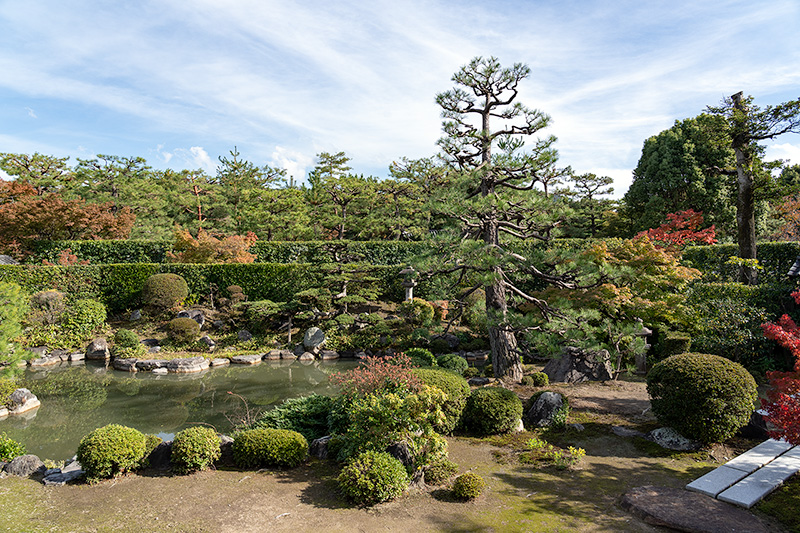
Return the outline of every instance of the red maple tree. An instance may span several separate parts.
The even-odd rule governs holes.
[[[635,237],[646,236],[659,247],[681,247],[691,244],[713,244],[717,242],[715,235],[715,225],[700,230],[704,220],[703,213],[689,209],[684,211],[666,214],[668,221],[657,228],[653,228],[639,233]]]
[[[795,358],[795,364],[792,372],[771,372],[767,373],[770,386],[767,392],[767,399],[762,400],[762,407],[767,413],[767,420],[778,429],[769,434],[775,438],[783,438],[789,442],[796,445],[800,444],[800,329],[789,315],[784,314],[776,323],[761,324],[766,337],[773,340],[790,351]],[[800,305],[800,290],[790,293],[795,300]]]

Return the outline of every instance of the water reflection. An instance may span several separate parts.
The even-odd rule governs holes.
[[[357,363],[349,361],[321,362],[305,365],[290,361],[274,361],[254,366],[234,366],[190,374],[154,375],[150,373],[129,374],[94,365],[68,366],[26,373],[23,384],[39,397],[42,406],[33,418],[11,417],[0,422],[0,429],[14,439],[25,444],[28,452],[47,459],[66,460],[74,454],[82,437],[94,429],[110,423],[118,423],[166,438],[187,427],[202,423],[211,425],[221,432],[231,431],[231,420],[243,414],[244,403],[228,390],[245,398],[250,409],[266,410],[285,399],[315,393],[329,395],[337,391],[327,380],[330,373],[354,368]]]

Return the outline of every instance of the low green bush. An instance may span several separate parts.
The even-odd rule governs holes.
[[[466,380],[467,379],[481,376],[482,372],[481,369],[474,367],[469,367],[463,371],[463,376]]]
[[[404,301],[398,308],[399,313],[411,324],[419,326],[430,326],[432,322],[434,314],[434,309],[432,303],[420,298],[413,298],[412,300]]]
[[[424,348],[414,347],[416,348],[411,348],[405,351],[405,353],[411,360],[412,365],[417,367],[432,366],[436,366],[436,359],[432,352]]]
[[[403,464],[397,459],[385,452],[365,451],[358,455],[343,468],[337,480],[341,491],[350,499],[359,504],[370,505],[390,500],[399,496],[407,489],[409,482],[409,477]]]
[[[652,409],[660,423],[673,428],[686,437],[705,443],[722,442],[733,436],[737,430],[747,424],[754,409],[757,393],[755,380],[742,365],[716,355],[689,353],[670,357],[656,364],[647,375],[647,390],[651,398]]]
[[[221,456],[220,439],[215,430],[209,427],[201,426],[194,426],[186,429],[176,434],[172,444],[171,455],[171,462],[174,470],[179,473],[189,473],[204,470],[210,467]]]
[[[196,340],[200,332],[200,324],[191,318],[185,317],[171,319],[165,326],[166,331],[169,338],[179,343],[188,343]]]
[[[458,465],[447,459],[443,459],[430,464],[425,468],[424,479],[426,484],[437,485],[441,485],[447,482],[458,470]]]
[[[308,442],[300,433],[289,430],[266,428],[259,428],[242,431],[236,434],[232,446],[234,462],[239,466],[245,468],[256,468],[266,466],[275,466],[294,467],[305,461],[308,455]]]
[[[521,418],[523,408],[522,403],[514,392],[500,387],[485,387],[473,390],[467,398],[466,404],[462,416],[462,425],[469,431],[479,435],[493,435],[507,432],[515,428]]]
[[[85,472],[87,479],[91,482],[106,478],[110,478],[130,470],[138,468],[144,456],[146,448],[146,437],[136,429],[115,424],[111,424],[94,430],[83,438],[78,446],[77,457]]]
[[[487,363],[483,368],[483,373],[485,377],[494,377],[494,373],[493,366],[491,363]]]
[[[439,355],[436,359],[436,362],[439,367],[455,371],[459,374],[463,374],[469,365],[465,358],[453,353]]]
[[[121,348],[137,348],[140,344],[139,336],[134,332],[127,329],[121,328],[114,334],[114,345]]]
[[[263,413],[253,425],[253,428],[268,428],[292,430],[301,434],[310,442],[329,434],[328,417],[332,409],[334,401],[331,397],[314,394],[304,397],[287,399],[282,403],[269,411]]]
[[[485,487],[485,480],[480,476],[472,472],[468,472],[457,477],[453,485],[453,493],[456,498],[464,500],[468,500],[476,498],[480,495]]]
[[[534,386],[538,387],[547,386],[549,383],[549,379],[548,375],[542,372],[535,372],[528,375],[524,375],[522,379],[522,384],[528,386]]]
[[[185,301],[189,294],[189,289],[186,281],[182,276],[171,273],[159,273],[148,277],[142,288],[142,301],[143,305],[157,312],[162,312],[180,305]]]
[[[20,286],[14,283],[7,283],[0,281],[0,328],[0,360],[8,364],[8,368],[0,369],[0,375],[12,372],[16,369],[15,363],[22,358],[21,350],[17,350],[12,341],[23,332],[22,324],[28,309],[27,295],[22,290]],[[1,391],[0,393],[0,405],[5,401]]]
[[[441,407],[446,417],[443,422],[433,425],[437,432],[450,434],[459,424],[467,398],[470,393],[470,388],[465,379],[450,371],[433,368],[418,368],[411,371],[419,380],[426,385],[438,388],[446,394],[447,398]]]
[[[684,333],[676,332],[667,332],[660,336],[658,340],[653,347],[653,355],[658,359],[663,359],[671,356],[689,352],[692,341],[690,336]]]
[[[24,455],[26,450],[24,445],[13,440],[4,433],[0,433],[0,461],[9,462],[16,457]]]

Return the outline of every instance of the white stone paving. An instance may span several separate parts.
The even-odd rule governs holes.
[[[726,502],[749,508],[773,491],[791,476],[800,470],[800,446],[795,447],[786,442],[770,439],[692,482],[685,487],[689,490],[700,492]]]

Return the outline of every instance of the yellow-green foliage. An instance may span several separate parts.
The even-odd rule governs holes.
[[[221,455],[220,439],[215,430],[209,427],[195,426],[186,429],[178,433],[173,440],[171,454],[172,469],[179,473],[188,473],[209,468]]]
[[[448,435],[458,426],[465,406],[467,397],[470,393],[470,389],[465,379],[450,371],[431,368],[419,368],[412,371],[419,380],[428,386],[438,388],[446,394],[446,399],[441,407],[445,416],[443,422],[433,425],[437,431]]]
[[[0,282],[0,361],[5,361],[10,363],[14,363],[19,359],[20,355],[13,355],[17,350],[12,350],[10,345],[11,341],[22,333],[22,328],[21,324],[28,307],[26,296],[18,284]]]
[[[733,436],[739,428],[747,424],[753,411],[757,393],[755,380],[742,365],[716,355],[689,353],[669,357],[653,366],[647,377],[647,387],[653,411],[660,422],[675,429],[684,436],[705,443],[722,442]]]
[[[305,461],[308,455],[308,442],[300,433],[289,430],[266,428],[259,428],[243,431],[235,435],[232,447],[234,462],[239,466],[245,468],[256,468],[264,466],[277,466],[294,467]]]
[[[13,440],[4,433],[0,433],[0,461],[10,462],[14,458],[25,454],[25,447],[24,445]]]
[[[468,500],[476,498],[481,494],[486,485],[484,479],[476,473],[468,472],[457,477],[453,485],[453,493],[455,497],[464,500]]]
[[[91,482],[106,478],[110,478],[125,472],[139,467],[146,450],[146,440],[145,435],[135,429],[115,424],[111,424],[97,429],[85,436],[80,442],[77,452],[77,458],[86,473],[87,479]]]
[[[343,468],[338,478],[339,487],[346,496],[358,504],[369,505],[390,500],[399,496],[407,489],[409,482],[409,477],[402,463],[397,459],[385,452],[371,450],[363,452],[357,456]]]
[[[411,323],[415,325],[427,326],[431,324],[434,314],[434,309],[432,304],[420,298],[413,298],[412,300],[403,302],[399,307],[399,312]]]

